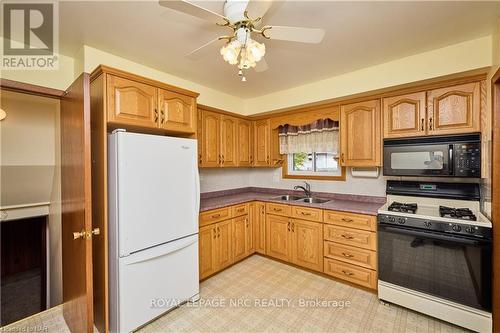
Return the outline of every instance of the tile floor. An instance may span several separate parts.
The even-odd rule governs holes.
[[[166,314],[139,330],[142,333],[171,332],[359,332],[437,332],[467,332],[458,327],[394,305],[382,305],[374,294],[256,255],[241,262],[202,283],[200,301],[194,304],[186,304]],[[48,318],[33,317],[10,326],[9,328],[42,325],[48,328],[47,332],[68,332],[59,308],[42,315]],[[315,300],[326,301],[318,306]]]

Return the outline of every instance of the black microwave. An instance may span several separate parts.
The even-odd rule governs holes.
[[[383,150],[383,174],[386,176],[426,176],[481,178],[481,141],[480,134],[469,134],[467,135],[454,135],[410,138],[400,139],[385,139]]]

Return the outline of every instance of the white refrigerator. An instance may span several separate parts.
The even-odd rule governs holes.
[[[132,133],[121,130],[117,130],[108,136],[109,256],[110,332],[129,332],[136,329],[183,302],[199,299],[198,242],[199,180],[197,161],[197,140]]]

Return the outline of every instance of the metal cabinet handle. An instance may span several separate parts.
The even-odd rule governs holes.
[[[161,115],[161,124],[163,124],[165,119],[165,113],[163,109],[162,109],[160,113]]]
[[[75,240],[81,238],[85,238],[86,234],[86,232],[83,228],[80,232],[73,232],[73,239]]]
[[[244,208],[241,208],[237,209],[237,212],[243,212],[244,210]]]
[[[221,214],[219,213],[217,214],[215,214],[211,216],[213,218],[217,218],[221,216]]]
[[[343,165],[345,162],[344,153],[341,153],[341,164]]]
[[[345,222],[353,222],[353,220],[351,219],[346,218],[342,218],[342,221]]]
[[[154,122],[157,123],[158,121],[158,111],[156,107],[154,110]]]
[[[292,232],[295,232],[294,229],[295,224],[293,222],[291,225]]]
[[[268,155],[267,154],[266,163],[269,164],[270,160],[270,156]]]
[[[431,116],[429,119],[429,129],[432,130],[433,128],[433,119]]]
[[[423,117],[421,120],[421,129],[423,132],[424,128],[424,121],[425,121]]]
[[[345,234],[343,234],[340,236],[346,239],[353,239],[353,236]]]
[[[301,215],[308,216],[312,215],[311,214],[311,213],[306,212],[302,211],[301,210]]]
[[[220,238],[220,227],[217,227],[218,233],[217,238]]]
[[[288,222],[287,227],[288,231],[292,230],[290,228],[290,222]]]
[[[355,256],[352,255],[344,252],[342,252],[342,255],[347,258],[351,258]]]
[[[217,238],[217,234],[216,227],[213,228],[213,233],[214,237],[212,238],[216,239]]]
[[[354,273],[346,271],[347,270],[342,270],[342,273],[348,276],[350,276],[354,275]]]

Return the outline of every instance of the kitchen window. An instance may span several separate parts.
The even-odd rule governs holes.
[[[314,152],[312,153],[298,153],[288,154],[286,169],[284,174],[284,178],[304,178],[302,179],[321,177],[321,178],[328,177],[333,177],[338,178],[343,176],[342,167],[338,165],[338,160],[335,153],[321,152]]]

